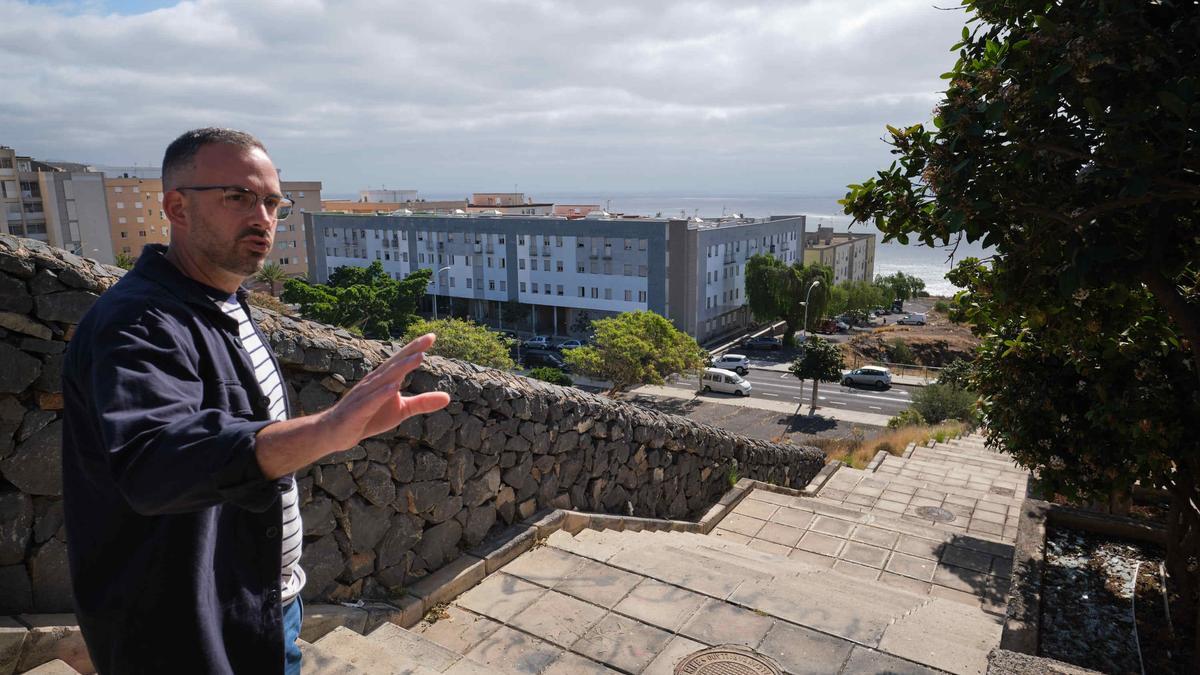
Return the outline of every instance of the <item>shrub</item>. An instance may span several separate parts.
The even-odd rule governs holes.
[[[253,306],[273,311],[284,316],[294,314],[284,302],[272,295],[258,291],[250,291],[248,299],[248,303]]]
[[[948,419],[961,420],[971,423],[975,421],[977,396],[971,392],[952,385],[944,384],[930,384],[914,393],[912,406],[927,422],[935,424]]]
[[[934,305],[934,310],[940,313],[945,314],[949,312],[950,308],[950,304],[943,300],[937,300]]]
[[[529,371],[528,376],[532,378],[553,384],[563,386],[572,386],[573,382],[569,376],[559,369],[551,367],[539,367]]]
[[[950,385],[966,390],[973,389],[970,380],[974,373],[975,368],[973,362],[963,359],[956,359],[941,370],[938,376],[937,384]]]
[[[890,418],[887,424],[888,428],[893,429],[897,429],[908,426],[921,425],[925,424],[926,420],[919,411],[913,408],[909,408],[902,411],[894,417]]]
[[[874,447],[876,453],[883,451],[896,456],[898,454],[894,446],[888,441],[878,441]]]
[[[893,363],[908,364],[914,364],[916,358],[915,354],[906,342],[900,338],[893,338],[889,343],[889,358]]]

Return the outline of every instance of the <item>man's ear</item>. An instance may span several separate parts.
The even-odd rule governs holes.
[[[163,203],[163,209],[173,229],[182,227],[187,230],[187,210],[184,202],[184,198],[183,194],[177,191],[169,191],[164,194]]]

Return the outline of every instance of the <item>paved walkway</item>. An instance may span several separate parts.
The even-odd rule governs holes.
[[[962,439],[932,448],[916,448],[906,457],[889,457],[872,472],[839,469],[814,497],[752,489],[710,535],[661,531],[558,531],[457,598],[437,619],[404,631],[388,624],[365,637],[341,627],[306,648],[314,673],[613,673],[670,675],[684,657],[709,646],[739,644],[772,658],[788,673],[984,673],[988,651],[998,645],[1012,557],[1011,521],[1026,487],[1026,475],[973,439]]]

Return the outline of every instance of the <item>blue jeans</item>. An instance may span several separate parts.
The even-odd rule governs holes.
[[[298,595],[294,601],[283,609],[284,649],[285,675],[300,675],[301,669],[302,654],[297,641],[300,635],[303,616],[303,604],[301,599]]]

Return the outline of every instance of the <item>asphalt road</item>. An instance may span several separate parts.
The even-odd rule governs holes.
[[[821,383],[818,389],[819,406],[835,406],[843,409],[892,416],[907,408],[911,402],[911,388],[895,385],[886,391],[848,387],[835,383]],[[812,381],[802,383],[792,374],[773,371],[752,370],[744,377],[753,385],[752,396],[771,400],[807,402],[811,399]],[[671,386],[698,389],[700,383],[694,378],[679,378]],[[733,394],[709,392],[700,396],[717,402],[725,398],[734,398]]]

